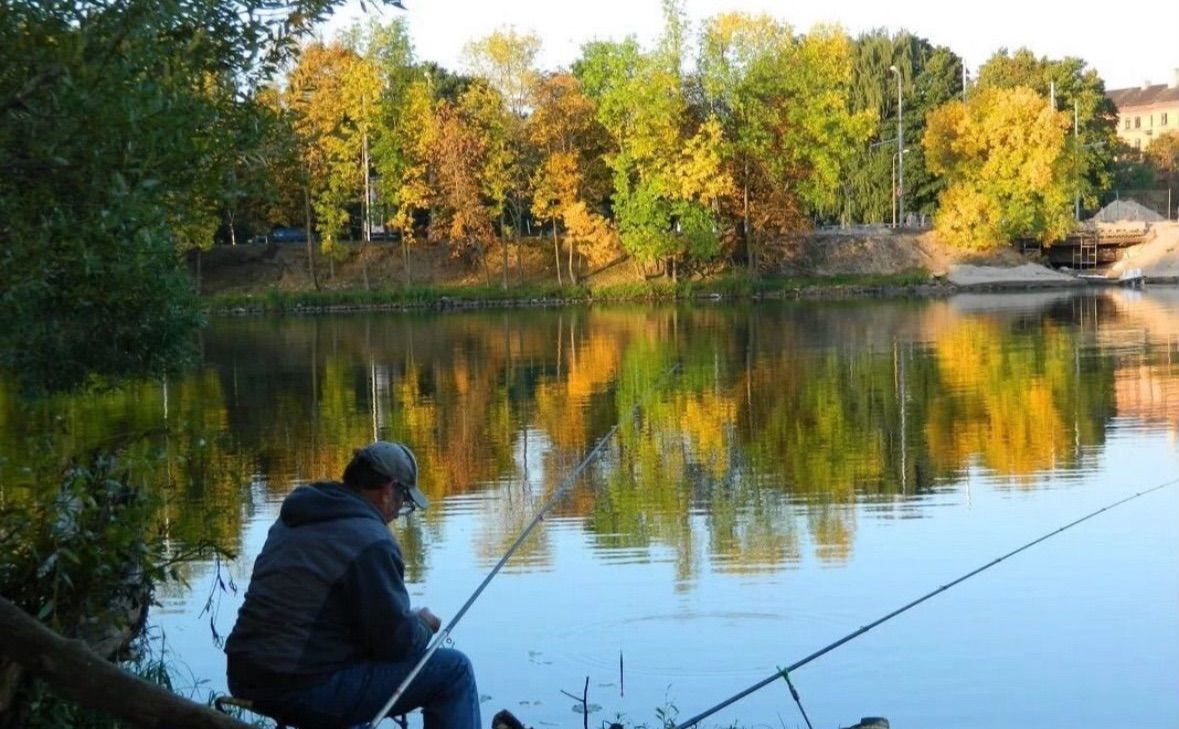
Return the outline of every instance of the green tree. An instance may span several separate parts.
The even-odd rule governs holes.
[[[1119,141],[1116,152],[1111,186],[1114,191],[1143,189],[1148,188],[1155,184],[1155,172],[1145,158],[1142,150],[1137,149],[1125,142]]]
[[[1150,167],[1155,176],[1153,184],[1171,189],[1179,195],[1179,132],[1171,131],[1154,138],[1143,152],[1143,158]]]
[[[900,72],[904,135],[904,207],[906,211],[927,214],[934,213],[942,182],[928,170],[920,141],[928,112],[961,95],[962,85],[962,60],[949,49],[904,31],[894,34],[882,29],[868,32],[855,39],[852,46],[852,77],[849,101],[851,110],[873,112],[878,120],[877,131],[866,146],[859,148],[848,166],[840,198],[830,214],[845,223],[874,223],[890,221],[895,203],[897,86],[895,73],[890,70],[894,65]]]
[[[407,164],[406,148],[413,145],[413,134],[402,139],[393,131],[406,104],[409,87],[417,75],[413,67],[413,49],[405,22],[401,20],[385,25],[373,22],[367,26],[355,25],[344,37],[344,44],[356,54],[353,67],[345,79],[345,102],[351,109],[352,127],[360,139],[361,211],[361,233],[363,241],[360,254],[365,289],[369,288],[367,257],[373,225],[388,225],[390,216],[385,214],[383,204],[376,212],[372,209],[375,202],[380,201],[379,191],[390,187],[379,185],[381,174],[374,181],[374,170],[390,173],[393,180],[398,181]],[[397,132],[406,132],[403,125]],[[403,259],[406,251],[403,240]]]
[[[408,284],[413,279],[409,250],[415,241],[417,216],[427,210],[432,199],[430,161],[435,132],[434,101],[430,72],[416,63],[406,21],[399,19],[386,25],[376,23],[356,27],[350,32],[348,44],[370,63],[375,72],[376,84],[375,116],[371,122],[370,164],[375,177],[372,181],[373,197],[381,203],[370,219],[396,229],[400,232],[404,281]]]
[[[840,30],[820,27],[797,39],[790,28],[764,16],[725,14],[707,21],[702,36],[699,66],[705,107],[719,116],[726,133],[726,167],[735,183],[728,207],[743,240],[749,265],[755,268],[771,242],[805,226],[810,216],[835,204],[853,151],[866,140],[872,129],[874,115],[867,111],[852,113],[847,105],[850,78],[850,42]]]
[[[67,3],[31,0],[5,6],[0,32],[0,188],[0,315],[5,321],[2,361],[34,377],[66,383],[91,374],[160,367],[182,355],[198,319],[177,249],[189,242],[205,243],[226,191],[226,156],[213,153],[225,147],[238,121],[254,113],[254,107],[239,102],[290,57],[301,35],[332,9],[331,0],[238,1]]]
[[[1071,228],[1072,168],[1066,115],[1051,108],[1044,98],[1029,88],[1005,89],[990,87],[973,92],[967,102],[952,101],[929,115],[923,143],[931,171],[945,178],[946,187],[940,194],[936,225],[939,232],[950,244],[973,250],[993,248],[1020,238],[1032,238],[1047,244],[1064,236]]]
[[[689,170],[720,158],[715,147],[721,140],[714,127],[692,126],[676,61],[665,48],[679,48],[676,42],[665,43],[659,52],[643,53],[632,38],[618,43],[598,42],[587,44],[573,71],[596,106],[598,119],[611,139],[611,151],[605,156],[613,178],[613,211],[623,247],[642,263],[662,262],[664,272],[675,279],[680,264],[708,260],[719,252],[719,233],[715,212],[715,186],[696,184],[707,176],[701,169]],[[712,170],[717,178],[726,177],[719,166]],[[678,32],[673,22],[668,33]]]

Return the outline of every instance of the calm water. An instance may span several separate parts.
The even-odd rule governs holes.
[[[238,553],[231,563],[190,565],[187,588],[169,586],[152,618],[200,696],[223,687],[224,660],[212,635],[230,630],[256,554],[284,496],[298,483],[340,473],[353,447],[378,437],[405,440],[418,452],[432,509],[394,527],[405,551],[411,594],[443,616],[451,615],[582,455],[621,418],[622,427],[605,452],[456,629],[454,639],[476,663],[486,716],[505,706],[536,726],[581,727],[565,690],[579,695],[588,675],[593,727],[617,714],[654,724],[656,709],[674,703],[683,719],[942,583],[1108,502],[1179,477],[1179,289],[1138,293],[965,295],[950,300],[608,308],[214,321],[202,338],[202,367],[184,379],[29,406],[0,389],[1,474],[9,483],[29,477],[28,443],[52,431],[67,450],[114,442],[161,456],[155,478],[167,500],[160,518],[177,549],[210,537]],[[816,727],[848,725],[863,715],[887,715],[894,727],[1179,726],[1179,487],[1172,486],[1085,523],[963,584],[793,674]],[[709,725],[803,726],[784,686],[778,683],[719,714]],[[238,591],[216,589],[218,574]]]

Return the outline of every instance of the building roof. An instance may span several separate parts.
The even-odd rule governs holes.
[[[1167,84],[1158,84],[1145,87],[1135,87],[1122,89],[1108,90],[1106,95],[1120,111],[1128,108],[1143,107],[1172,102],[1179,102],[1179,84],[1173,87]]]

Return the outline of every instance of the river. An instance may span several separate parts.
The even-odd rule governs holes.
[[[445,618],[458,608],[542,503],[603,434],[622,424],[601,455],[454,631],[455,644],[475,661],[486,717],[505,706],[533,726],[582,727],[575,700],[589,679],[590,727],[621,716],[657,727],[657,709],[688,717],[937,586],[1107,503],[1179,477],[1179,289],[1157,288],[1146,292],[978,294],[945,299],[598,307],[214,320],[201,336],[199,366],[183,377],[28,405],[0,389],[1,474],[20,474],[30,440],[55,432],[73,450],[118,440],[156,457],[162,527],[175,550],[211,538],[237,555],[227,562],[195,562],[160,593],[151,628],[164,638],[178,681],[200,699],[224,688],[224,658],[216,644],[231,628],[252,564],[284,496],[299,483],[340,474],[353,448],[377,438],[404,440],[417,451],[431,508],[393,526],[405,553],[410,594]],[[1173,485],[1094,518],[956,587],[791,675],[815,726],[847,726],[863,715],[887,715],[894,727],[1179,726],[1179,486]],[[706,725],[804,726],[784,685],[778,682],[715,716]]]

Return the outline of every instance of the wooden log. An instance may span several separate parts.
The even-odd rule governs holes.
[[[88,709],[98,710],[144,729],[249,729],[248,725],[204,706],[183,698],[120,669],[91,650],[83,641],[65,639],[36,620],[4,597],[0,595],[0,633],[4,638],[0,643],[0,656],[12,660],[43,680],[57,693]]]

